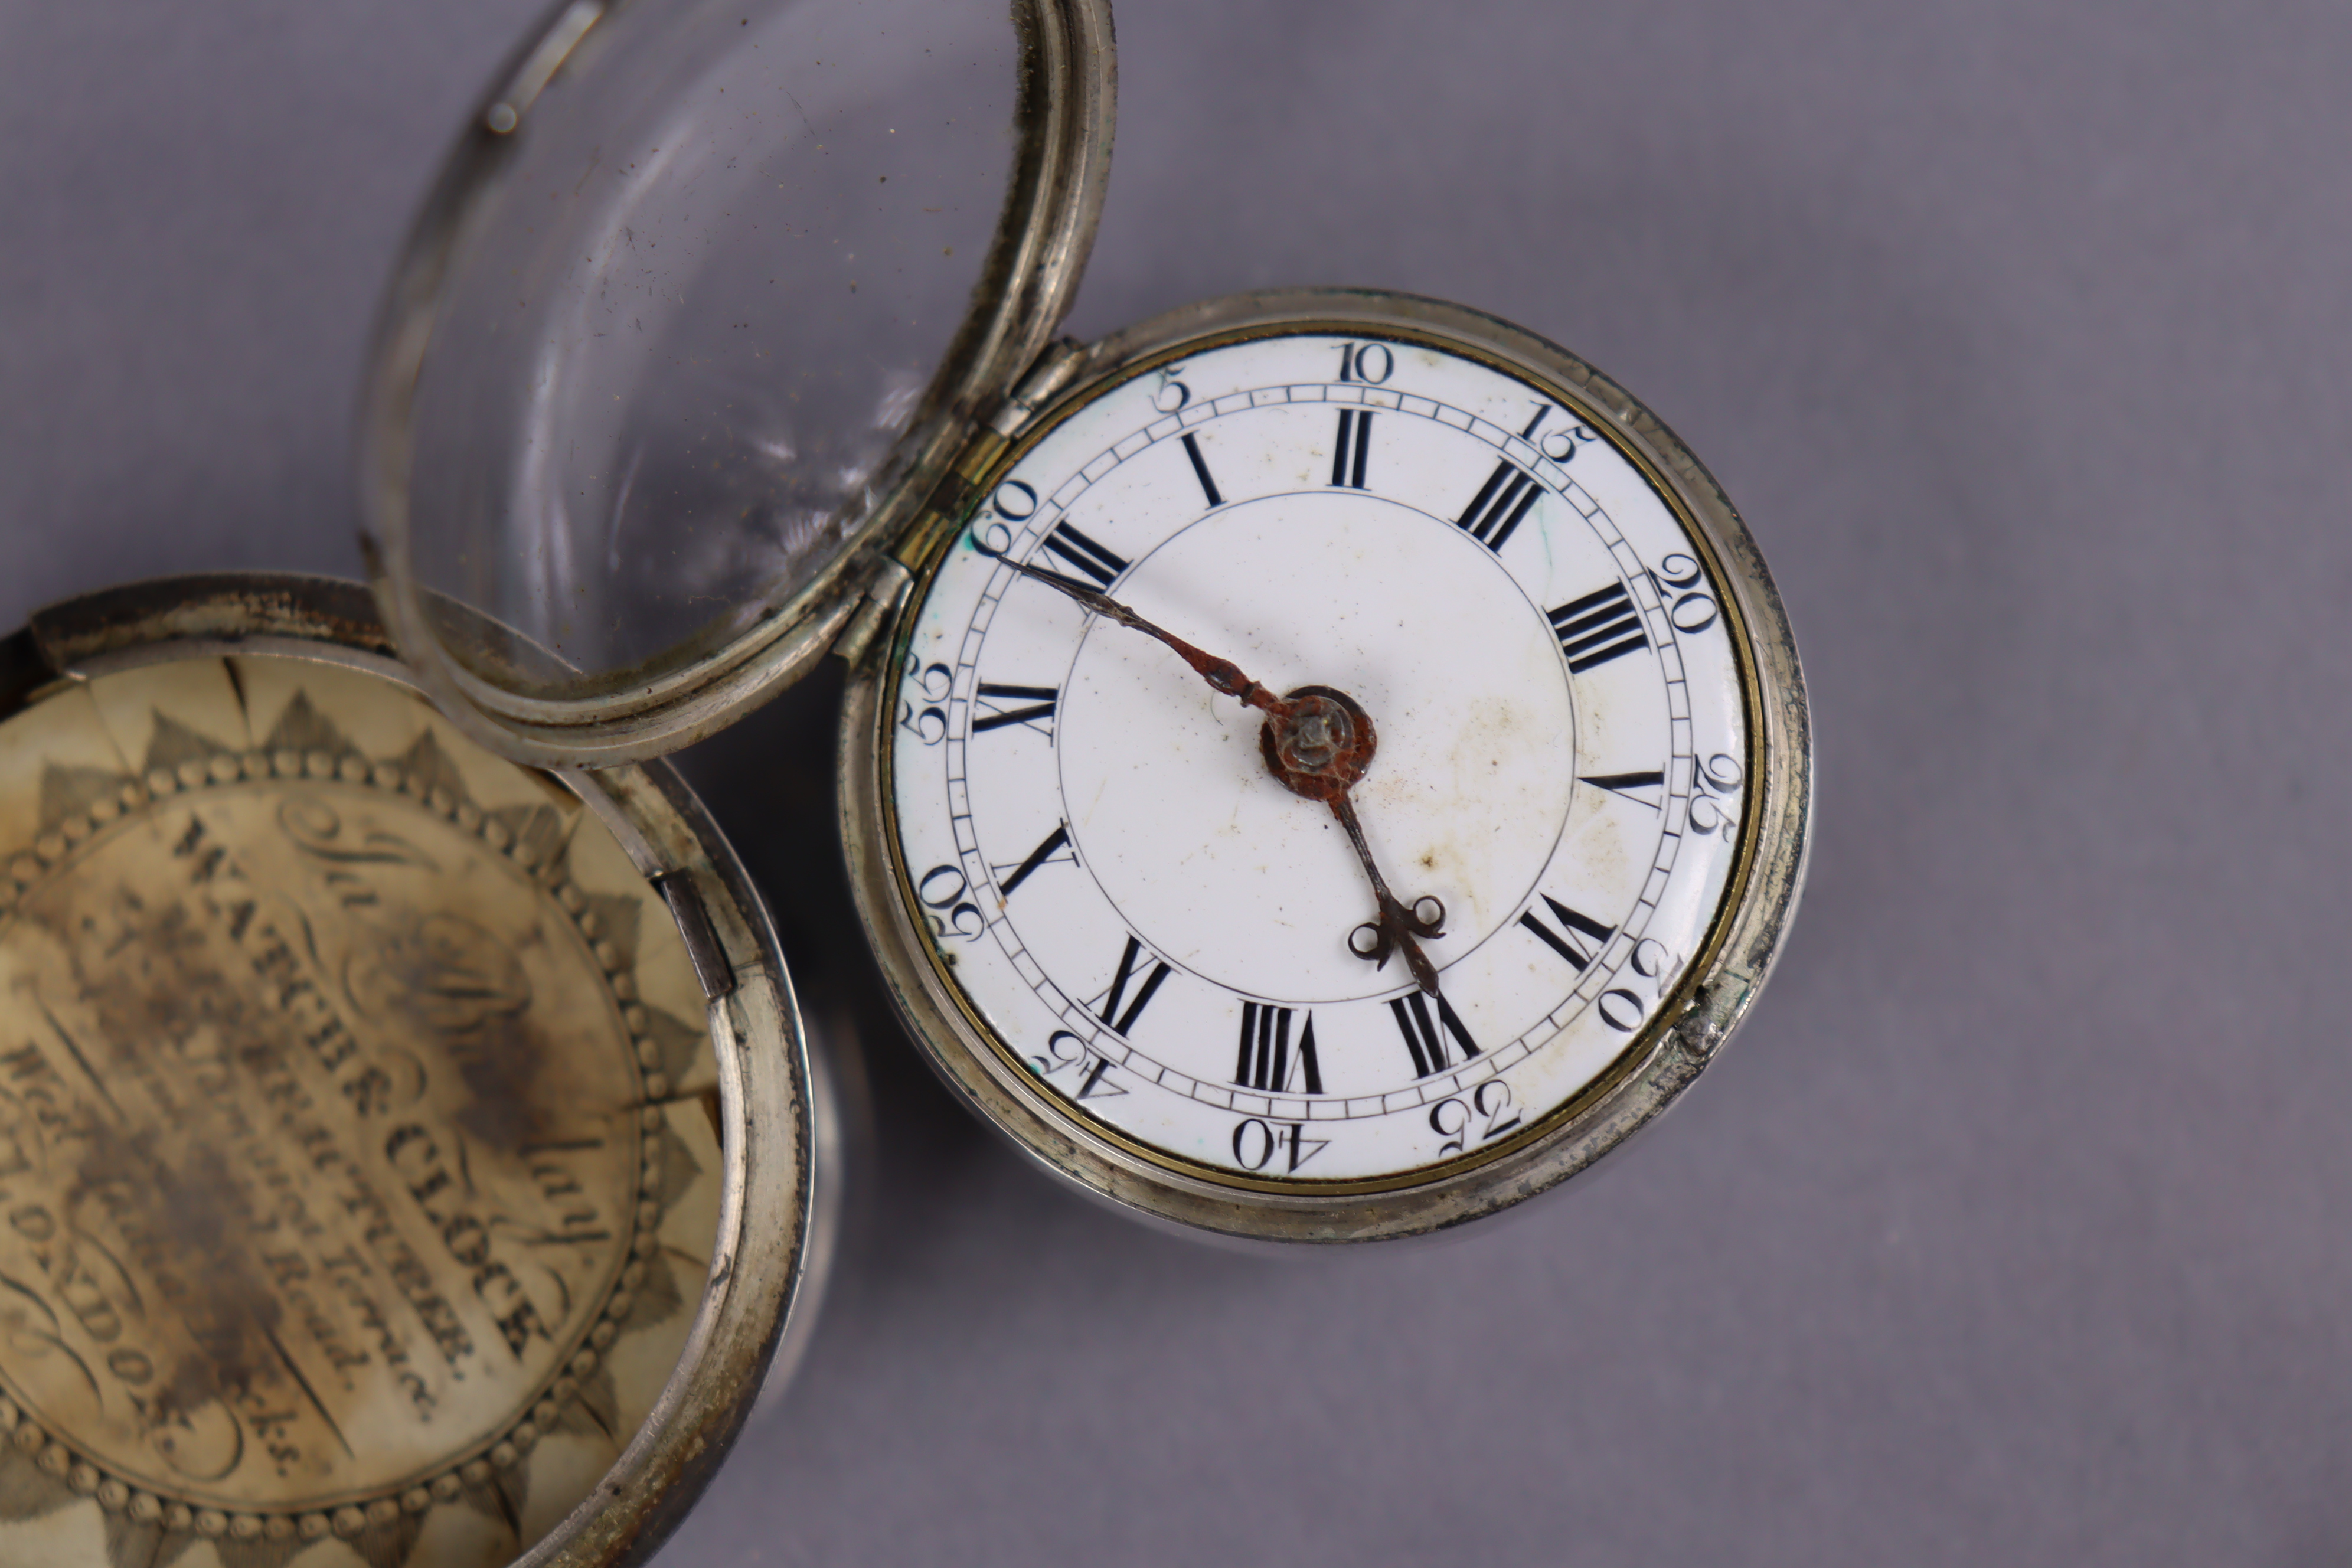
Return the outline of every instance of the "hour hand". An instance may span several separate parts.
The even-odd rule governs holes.
[[[1431,996],[1439,994],[1436,970],[1415,939],[1442,937],[1445,912],[1443,901],[1426,895],[1408,906],[1391,891],[1373,856],[1354,805],[1351,789],[1369,766],[1377,746],[1377,731],[1369,714],[1349,695],[1328,687],[1308,686],[1291,692],[1286,700],[1287,712],[1269,716],[1260,731],[1261,751],[1269,771],[1293,793],[1325,803],[1344,827],[1375,896],[1377,918],[1358,927],[1349,939],[1351,952],[1383,967],[1391,953],[1401,952],[1416,984]]]

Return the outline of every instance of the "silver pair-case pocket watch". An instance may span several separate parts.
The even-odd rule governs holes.
[[[1712,479],[1662,421],[1598,371],[1530,332],[1436,300],[1359,289],[1265,290],[1180,310],[1087,346],[1056,338],[1106,188],[1113,81],[1110,18],[1098,0],[949,6],[611,7],[579,0],[524,53],[446,170],[394,284],[366,405],[366,535],[379,600],[409,665],[455,723],[512,760],[562,770],[644,759],[713,732],[833,652],[849,662],[837,770],[842,833],[864,931],[910,1035],[967,1103],[1055,1173],[1137,1215],[1234,1238],[1328,1243],[1422,1235],[1507,1206],[1573,1174],[1664,1108],[1714,1056],[1766,978],[1799,893],[1808,835],[1811,745],[1801,675],[1782,608],[1749,533]]]
[[[1087,346],[1057,339],[1106,189],[1114,70],[1104,0],[569,0],[509,63],[447,162],[392,282],[363,402],[363,542],[374,588],[273,577],[144,584],[52,608],[0,648],[0,1556],[28,1563],[619,1564],[650,1557],[806,1331],[835,1190],[825,1087],[761,898],[661,754],[713,733],[835,653],[848,667],[835,773],[856,916],[913,1039],[973,1110],[1054,1173],[1139,1217],[1236,1242],[1339,1244],[1439,1232],[1556,1185],[1655,1115],[1711,1060],[1767,977],[1800,889],[1810,820],[1810,730],[1794,644],[1753,541],[1712,479],[1664,426],[1608,378],[1538,337],[1454,305],[1358,289],[1269,290],[1181,310]]]

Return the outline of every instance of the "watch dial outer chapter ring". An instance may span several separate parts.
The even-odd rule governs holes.
[[[660,763],[556,775],[603,822],[639,872],[689,883],[732,982],[709,999],[724,1188],[710,1269],[681,1357],[634,1439],[590,1494],[520,1558],[514,1568],[632,1568],[651,1559],[715,1475],[770,1378],[789,1373],[787,1357],[804,1347],[833,1238],[821,1230],[838,1206],[817,1187],[828,1171],[814,1143],[813,1077],[799,1009],[765,906],[717,826],[673,768]],[[36,612],[22,633],[0,640],[0,719],[79,679],[173,660],[241,654],[310,659],[416,688],[361,584],[277,574],[223,574],[156,580],[89,595]]]
[[[426,607],[437,595],[416,573],[411,500],[418,380],[471,229],[482,223],[530,125],[527,100],[519,122],[508,99],[542,63],[542,42],[569,38],[538,90],[560,91],[601,21],[623,8],[589,0],[555,0],[543,24],[518,50],[459,137],[414,226],[378,313],[360,406],[361,545],[383,617],[416,682],[469,737],[500,755],[530,765],[604,767],[664,755],[722,729],[800,679],[835,642],[874,583],[876,552],[910,525],[978,419],[991,412],[1043,350],[1079,285],[1107,191],[1116,100],[1115,49],[1108,0],[1022,0],[1013,7],[1034,63],[1021,83],[1020,154],[971,316],[935,376],[895,487],[879,498],[848,549],[749,629],[666,670],[615,673],[591,695],[542,699],[510,690],[467,668],[444,640]]]
[[[918,564],[918,591],[906,596],[888,636],[876,639],[852,674],[845,700],[838,783],[853,892],[898,1008],[943,1080],[979,1114],[1055,1174],[1132,1213],[1243,1239],[1328,1244],[1409,1237],[1461,1225],[1541,1193],[1591,1163],[1670,1105],[1738,1026],[1778,958],[1801,889],[1811,827],[1811,732],[1801,666],[1780,599],[1749,531],[1715,480],[1669,427],[1618,384],[1559,346],[1485,314],[1433,300],[1372,290],[1286,289],[1228,296],[1165,313],[1093,345],[1076,379],[995,461],[971,493],[982,497],[1062,415],[1149,367],[1237,338],[1322,329],[1430,340],[1551,385],[1637,462],[1710,555],[1738,626],[1754,793],[1738,866],[1705,948],[1675,994],[1609,1071],[1498,1157],[1417,1184],[1388,1184],[1376,1191],[1202,1179],[1098,1130],[1040,1091],[992,1040],[940,975],[915,921],[893,848],[895,830],[886,776],[893,670],[903,653],[938,554]]]

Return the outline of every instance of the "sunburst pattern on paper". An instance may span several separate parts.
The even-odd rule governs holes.
[[[0,727],[0,1562],[117,1568],[491,1568],[525,1550],[585,1496],[636,1431],[685,1341],[719,1202],[711,1067],[690,967],[664,911],[593,816],[544,780],[479,752],[396,684],[301,660],[191,659],[103,678],[41,703]]]

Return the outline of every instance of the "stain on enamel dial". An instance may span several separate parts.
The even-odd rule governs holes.
[[[995,1045],[1070,1113],[1199,1176],[1260,1184],[1420,1180],[1524,1141],[1626,1056],[1707,946],[1738,868],[1751,762],[1739,655],[1711,552],[1607,430],[1541,385],[1468,354],[1403,338],[1292,331],[1240,338],[1158,363],[1085,400],[1033,438],[924,584],[899,659],[885,763],[900,884],[940,973]],[[1346,694],[1377,727],[1377,751],[1352,795],[1370,853],[1401,901],[1439,900],[1444,934],[1423,941],[1439,987],[1358,954],[1376,903],[1365,868],[1333,809],[1283,787],[1260,748],[1265,716],[1213,688],[1166,647],[1010,568],[1004,556],[1098,590],[1281,695],[1312,685]]]

